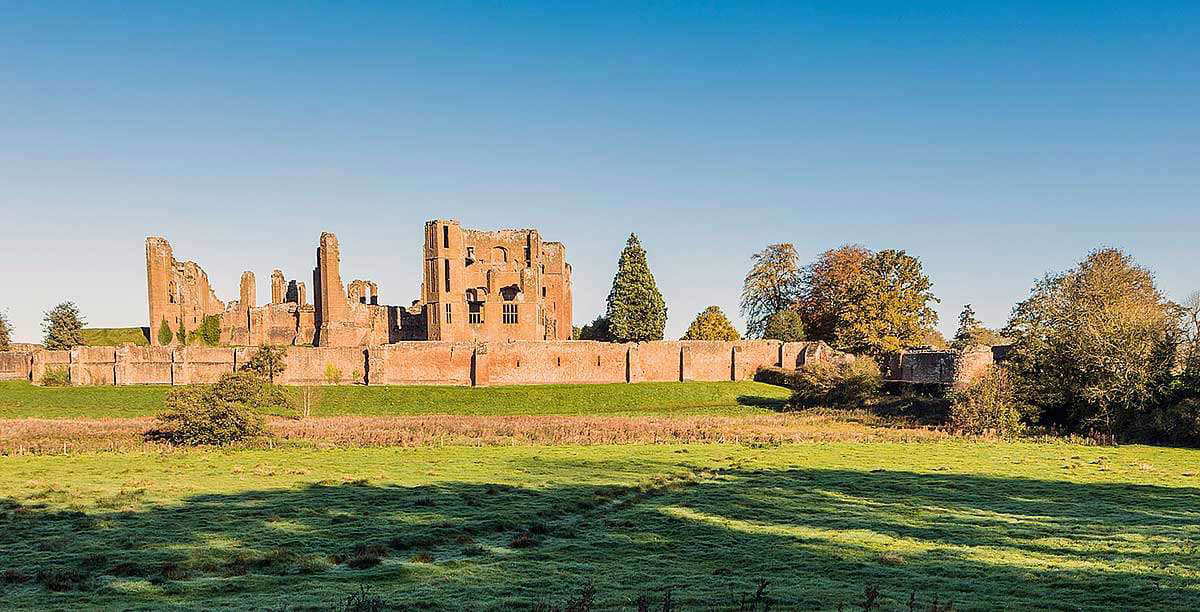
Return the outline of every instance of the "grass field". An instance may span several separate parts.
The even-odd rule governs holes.
[[[587,385],[552,385],[475,388],[467,387],[391,386],[342,386],[321,388],[319,405],[312,416],[368,416],[441,414],[470,415],[666,415],[724,414],[729,415],[766,414],[780,407],[788,394],[786,389],[757,382],[690,382]],[[0,385],[0,418],[123,418],[149,416],[158,412],[169,386],[80,387],[41,387],[19,381],[2,381]]]
[[[119,346],[126,345],[149,346],[148,329],[139,327],[131,327],[129,328],[86,328],[82,330],[83,339],[87,346]]]
[[[0,608],[157,607],[295,609],[335,607],[364,586],[391,606],[427,609],[527,609],[538,601],[558,606],[594,582],[598,608],[631,607],[640,594],[659,600],[668,589],[682,610],[726,606],[764,580],[775,609],[851,609],[867,585],[878,585],[883,610],[904,610],[911,593],[921,602],[954,600],[956,609],[1195,609],[1200,606],[1200,499],[1196,451],[1131,446],[1112,448],[1059,444],[957,442],[918,444],[804,444],[765,448],[730,445],[577,446],[244,451],[193,451],[0,458]]]

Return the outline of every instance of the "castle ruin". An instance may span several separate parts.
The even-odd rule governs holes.
[[[271,303],[257,306],[255,273],[242,273],[238,300],[226,303],[217,298],[203,269],[193,261],[177,261],[168,240],[157,236],[145,239],[150,339],[157,346],[184,344],[201,329],[219,330],[219,344],[236,346],[279,345],[339,347],[360,347],[418,340],[464,341],[543,340],[571,339],[571,269],[565,260],[565,246],[556,242],[543,242],[537,229],[488,231],[464,229],[453,219],[426,222],[420,299],[407,306],[380,305],[378,285],[371,280],[354,280],[344,286],[340,270],[340,246],[334,233],[322,233],[311,278],[313,302],[308,304],[308,287],[304,281],[286,278],[281,270],[271,272]]]

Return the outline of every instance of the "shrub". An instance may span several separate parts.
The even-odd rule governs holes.
[[[70,381],[68,369],[64,367],[52,367],[46,369],[40,381],[43,386],[68,386]]]
[[[979,435],[990,433],[1006,437],[1020,434],[1024,428],[1022,411],[1017,401],[1014,387],[1011,376],[1005,368],[993,365],[970,382],[966,387],[951,394],[950,425],[954,428],[965,433]]]
[[[862,357],[849,361],[819,361],[807,364],[798,370],[792,378],[793,395],[790,403],[796,407],[808,407],[822,405],[833,407],[849,407],[861,405],[878,393],[882,385],[882,376],[878,366],[871,358]]]
[[[223,375],[208,391],[210,397],[219,401],[241,404],[245,405],[256,411],[279,409],[286,409],[290,407],[288,400],[284,394],[279,388],[264,381],[255,373],[244,370]]]
[[[282,347],[262,345],[241,369],[247,371],[252,372],[272,383],[275,376],[281,374],[286,368],[284,357],[285,353]]]
[[[172,344],[174,337],[174,335],[167,322],[164,318],[160,325],[157,336],[160,345],[166,346]]]
[[[161,439],[177,445],[225,445],[264,435],[267,431],[263,422],[246,404],[220,399],[210,390],[198,386],[171,390],[165,400],[165,410],[157,416],[159,430],[151,433],[151,437]]]
[[[324,377],[327,383],[331,385],[337,385],[341,382],[343,375],[342,371],[333,364],[331,363],[326,363],[324,370]]]
[[[180,346],[186,345],[188,340],[187,330],[183,322],[181,320],[176,336],[179,340]]]

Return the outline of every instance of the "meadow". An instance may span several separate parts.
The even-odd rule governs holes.
[[[597,609],[633,607],[640,596],[657,603],[669,592],[678,609],[732,608],[764,580],[775,609],[853,609],[868,585],[879,588],[881,609],[907,609],[908,602],[954,601],[955,609],[1194,609],[1200,605],[1200,505],[1195,452],[1163,448],[951,441],[921,444],[874,443],[796,444],[765,448],[725,444],[234,450],[9,457],[2,460],[1,608],[158,607],[312,609],[336,607],[363,588],[393,608],[450,609],[528,609],[537,604],[562,605],[592,585]]]
[[[568,609],[581,598],[594,597],[592,609],[664,609],[738,609],[766,599],[773,609],[927,610],[934,601],[957,610],[1024,609],[1200,609],[1200,452],[1187,449],[968,439],[867,410],[782,412],[785,390],[756,383],[703,383],[494,388],[339,387],[323,389],[317,415],[274,415],[270,442],[226,449],[177,449],[141,440],[166,389],[157,387],[39,388],[23,383],[0,384],[0,609],[325,609],[345,607],[348,599],[392,609]]]

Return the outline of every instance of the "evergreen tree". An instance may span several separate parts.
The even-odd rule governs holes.
[[[165,346],[169,346],[172,342],[174,338],[174,335],[169,326],[165,318],[161,322],[158,332],[157,337],[160,345]]]
[[[762,335],[763,339],[779,340],[785,342],[798,342],[806,339],[805,329],[801,315],[797,311],[790,309],[785,309],[774,314],[766,321],[766,325]]]
[[[617,342],[642,342],[662,339],[667,318],[667,308],[648,265],[646,253],[636,235],[631,234],[621,255],[610,293],[607,299],[607,316],[611,335]]]
[[[187,343],[187,332],[184,324],[181,319],[179,329],[176,334],[181,346],[186,345]]]
[[[688,340],[736,341],[741,339],[739,334],[726,316],[719,307],[714,305],[707,308],[697,316],[681,339]]]
[[[9,350],[11,346],[11,341],[12,327],[4,313],[0,312],[0,351],[5,350]]]
[[[971,346],[992,346],[1003,343],[1004,339],[999,333],[987,328],[978,320],[971,304],[967,304],[959,315],[959,326],[950,345],[953,348],[961,350]]]
[[[60,304],[45,314],[43,323],[44,339],[43,343],[48,350],[64,350],[85,344],[81,331],[85,323],[78,309],[74,303],[69,301]]]
[[[585,324],[579,331],[579,335],[578,339],[585,340],[607,342],[611,342],[612,338],[609,329],[610,325],[608,319],[603,316],[599,316],[589,324]]]

